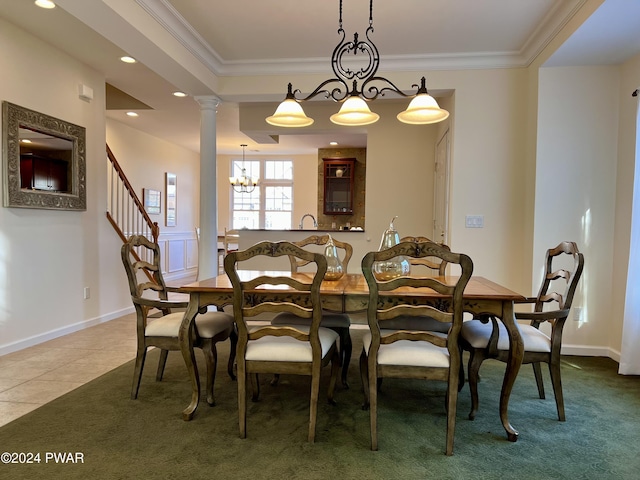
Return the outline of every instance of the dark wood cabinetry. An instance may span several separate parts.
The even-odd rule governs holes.
[[[59,159],[49,158],[37,155],[29,154],[21,155],[20,162],[20,183],[22,189],[39,190],[61,192],[68,192],[68,162]]]
[[[323,159],[324,181],[323,213],[326,215],[353,215],[354,182],[356,161],[356,158],[346,158],[344,159]]]

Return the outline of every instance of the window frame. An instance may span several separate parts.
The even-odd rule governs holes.
[[[293,159],[287,158],[273,158],[265,157],[259,158],[253,157],[249,159],[244,159],[245,166],[258,163],[258,175],[259,181],[256,189],[259,193],[258,203],[259,209],[234,209],[235,205],[236,195],[252,195],[255,191],[249,194],[236,192],[233,188],[230,189],[229,216],[229,223],[232,229],[236,229],[243,228],[234,224],[235,212],[258,212],[258,224],[257,229],[272,230],[266,227],[267,212],[289,212],[290,216],[290,222],[289,227],[273,229],[274,230],[289,229],[293,228],[294,196],[294,163]],[[267,201],[266,196],[266,190],[271,187],[282,187],[291,189],[290,210],[267,210],[266,205]],[[273,179],[266,179],[266,167],[268,162],[290,162],[291,178]],[[230,171],[232,177],[234,170],[234,164],[242,164],[243,158],[232,158],[230,161]],[[256,171],[247,167],[249,174]]]

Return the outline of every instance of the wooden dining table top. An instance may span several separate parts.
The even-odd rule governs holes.
[[[463,297],[467,299],[485,299],[517,301],[524,299],[522,295],[481,276],[472,276],[465,289]],[[321,285],[321,295],[368,295],[368,287],[363,274],[347,274],[337,280],[333,281],[324,280]],[[215,277],[198,281],[179,287],[179,291],[186,293],[233,293],[233,287],[227,275],[220,275]],[[281,276],[297,278],[310,283],[313,275],[309,272],[269,271],[247,270],[239,270],[238,274],[241,281],[247,281],[260,275]],[[401,287],[393,292],[407,296],[440,296],[440,294],[428,288]],[[263,285],[257,289],[279,290],[295,290],[287,285]],[[442,277],[433,277],[449,285],[454,285],[458,278],[457,276],[446,276]]]

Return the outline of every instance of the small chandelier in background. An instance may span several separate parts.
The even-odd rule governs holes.
[[[427,91],[425,77],[420,78],[422,83],[411,85],[418,90],[412,94],[406,94],[384,77],[376,76],[380,60],[378,50],[369,36],[373,31],[373,0],[370,0],[370,9],[369,26],[366,31],[366,40],[359,40],[357,31],[352,42],[345,42],[345,33],[342,27],[342,0],[340,0],[339,23],[338,34],[343,37],[334,50],[331,59],[332,68],[336,77],[324,81],[310,94],[302,99],[296,97],[300,90],[293,90],[291,82],[288,86],[288,92],[284,100],[278,107],[274,115],[266,118],[266,122],[274,126],[287,127],[306,127],[315,121],[305,115],[300,102],[312,99],[320,94],[342,104],[340,111],[329,118],[335,124],[349,126],[361,126],[375,123],[380,116],[370,110],[366,102],[375,100],[379,96],[384,96],[386,91],[393,92],[403,97],[413,98],[406,110],[396,115],[399,121],[410,124],[429,124],[443,121],[449,116],[449,112],[440,108],[437,102]],[[343,55],[365,53],[369,56],[368,65],[356,71],[346,68],[342,65]],[[358,89],[358,79],[363,83]],[[352,89],[348,86],[352,81]],[[324,88],[330,85],[330,89]]]
[[[258,183],[259,179],[257,178],[248,177],[246,173],[245,162],[245,152],[246,144],[239,145],[243,148],[242,162],[241,177],[229,177],[230,183],[235,192],[240,193],[250,193],[254,191]]]

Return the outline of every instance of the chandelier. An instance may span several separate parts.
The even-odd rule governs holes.
[[[240,193],[250,193],[254,191],[258,183],[259,179],[257,178],[248,177],[246,173],[245,162],[245,150],[246,144],[241,144],[242,149],[243,147],[241,177],[229,177],[230,183],[235,192]]]
[[[365,32],[366,40],[359,40],[358,32],[354,33],[353,41],[345,41],[345,33],[342,27],[342,0],[340,0],[339,21],[338,33],[342,38],[332,53],[331,64],[335,76],[320,83],[311,94],[302,98],[297,97],[302,93],[298,89],[294,90],[291,83],[288,84],[288,91],[284,101],[278,106],[274,115],[266,118],[266,122],[274,126],[287,127],[303,127],[311,125],[314,120],[305,114],[300,103],[311,99],[320,94],[342,104],[339,112],[331,116],[330,120],[335,124],[349,126],[361,126],[374,123],[379,119],[379,115],[370,111],[367,102],[375,100],[379,96],[384,96],[387,91],[412,99],[407,109],[397,115],[399,121],[409,124],[428,124],[443,121],[449,116],[449,112],[440,108],[437,102],[427,91],[425,77],[420,78],[422,83],[411,85],[418,90],[412,94],[406,94],[385,78],[376,75],[380,61],[379,53],[370,36],[373,31],[373,0],[370,0],[369,26]],[[368,56],[368,65],[355,71],[343,65],[343,56],[351,53],[356,56],[359,52]]]

